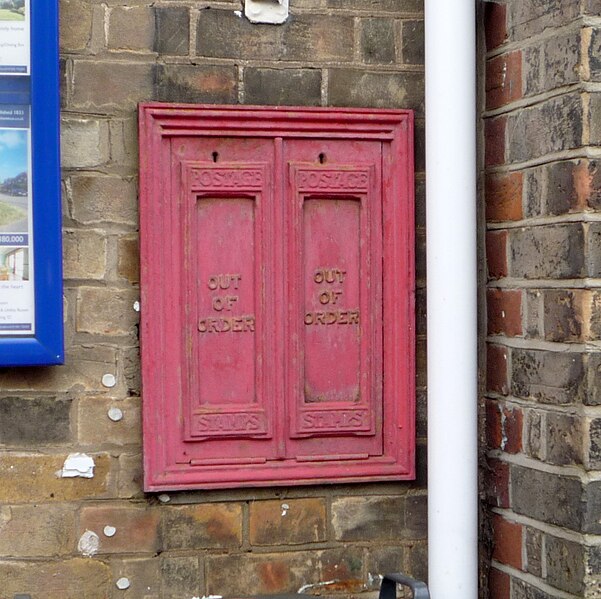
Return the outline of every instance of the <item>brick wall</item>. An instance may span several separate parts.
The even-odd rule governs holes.
[[[488,367],[486,403],[488,522],[492,530],[490,595],[494,598],[598,597],[601,579],[601,495],[599,450],[601,337],[600,322],[601,237],[598,148],[601,143],[599,120],[601,65],[599,61],[600,3],[596,1],[553,0],[549,2],[510,0],[487,5],[485,23],[487,41],[484,121],[485,143],[484,171],[487,231],[486,247],[488,267]]]
[[[346,594],[375,589],[374,574],[393,570],[425,577],[424,385],[425,379],[423,153],[423,2],[419,0],[291,0],[291,20],[284,26],[251,25],[233,11],[242,9],[240,1],[203,2],[181,1],[61,0],[62,143],[65,275],[65,319],[67,362],[64,367],[0,370],[0,575],[3,596],[29,592],[34,599],[185,598],[207,594],[243,594],[297,590],[307,584]],[[141,493],[140,405],[141,395],[136,302],[138,298],[137,101],[154,100],[183,102],[364,106],[415,108],[417,117],[418,295],[419,478],[415,483],[332,486],[272,490],[182,493],[159,498]],[[78,452],[94,457],[94,478],[58,478],[67,455]],[[122,577],[130,581],[127,590],[116,587]]]

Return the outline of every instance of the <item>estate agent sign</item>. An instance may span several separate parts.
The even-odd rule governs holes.
[[[57,8],[56,3],[39,0],[0,0],[0,365],[58,364],[62,362],[62,295],[60,239],[60,200],[58,134],[58,81]]]

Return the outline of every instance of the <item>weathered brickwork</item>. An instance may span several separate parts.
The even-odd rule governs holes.
[[[425,277],[423,0],[293,0],[289,22],[282,26],[252,25],[241,15],[242,1],[60,0],[66,362],[64,367],[0,371],[0,573],[2,597],[24,592],[43,599],[181,599],[212,594],[231,595],[306,590],[346,595],[372,591],[378,587],[377,574],[401,570],[421,578],[426,576],[425,410]],[[416,109],[416,154],[419,302],[418,480],[413,483],[354,485],[180,493],[159,497],[142,493],[141,402],[138,326],[139,295],[137,102],[154,100],[172,102],[370,106]],[[93,478],[61,476],[69,454],[84,453],[95,460]],[[117,589],[118,579],[127,578],[130,587]]]
[[[601,248],[598,223],[600,176],[595,152],[599,143],[599,48],[599,2],[505,0],[487,4],[484,19],[486,35],[486,73],[483,97],[484,154],[482,175],[486,215],[487,295],[487,378],[485,408],[487,459],[484,474],[489,517],[485,524],[491,534],[489,584],[491,599],[566,597],[598,597],[601,568],[598,556],[601,509],[598,484],[600,447],[599,405]]]

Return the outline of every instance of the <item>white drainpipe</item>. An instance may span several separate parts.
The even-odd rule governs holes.
[[[429,585],[432,599],[476,599],[478,595],[477,528],[477,334],[476,143],[475,0],[425,0],[426,54],[426,127],[428,378],[428,495]]]

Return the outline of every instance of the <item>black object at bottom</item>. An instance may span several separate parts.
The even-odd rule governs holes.
[[[398,584],[409,587],[413,593],[413,599],[431,599],[427,585],[423,582],[398,573],[384,575],[380,589],[379,599],[396,599],[396,585]]]

